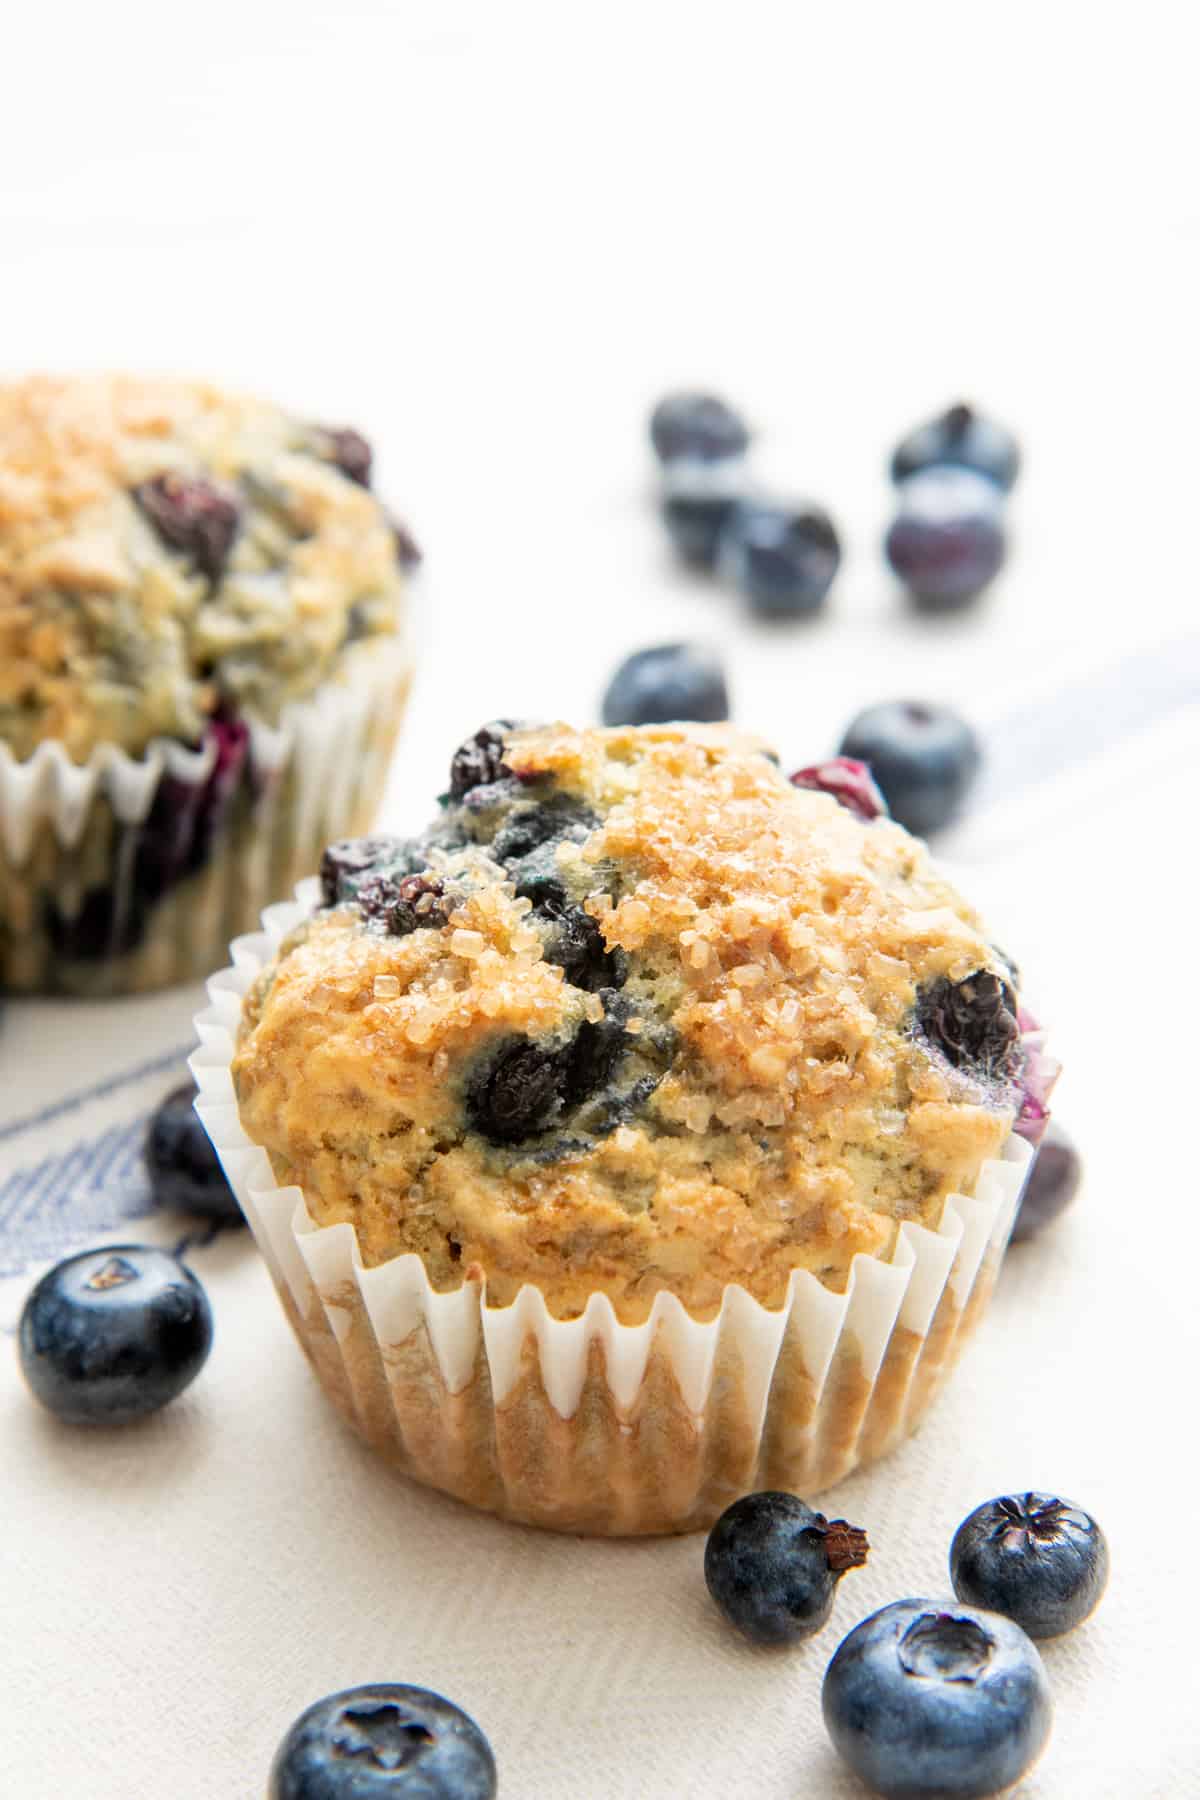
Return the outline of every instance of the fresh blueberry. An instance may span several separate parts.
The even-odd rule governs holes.
[[[143,1154],[157,1206],[234,1226],[246,1223],[210,1139],[194,1109],[197,1089],[191,1080],[169,1093],[151,1118]]]
[[[927,468],[946,465],[968,469],[988,478],[1004,493],[1013,488],[1021,466],[1018,444],[1010,432],[961,402],[909,433],[895,449],[891,465],[892,480],[898,484]]]
[[[704,1570],[709,1592],[724,1617],[752,1643],[769,1646],[792,1644],[817,1632],[829,1619],[839,1579],[847,1569],[866,1563],[868,1550],[866,1533],[842,1520],[830,1521],[790,1493],[769,1491],[750,1494],[732,1504],[712,1526],[705,1549]]]
[[[737,506],[736,496],[718,492],[677,491],[665,493],[661,503],[661,515],[669,537],[680,558],[692,567],[711,570],[715,565],[722,533]]]
[[[474,1720],[442,1696],[415,1686],[381,1683],[344,1690],[318,1701],[298,1717],[279,1746],[271,1769],[268,1800],[492,1800],[497,1792],[496,1763],[488,1741]]]
[[[983,1079],[1009,1081],[1016,1075],[1021,1035],[1016,997],[1009,983],[992,970],[979,970],[957,982],[941,976],[918,988],[915,1016],[918,1032],[944,1055],[952,1066]]]
[[[187,556],[199,572],[214,585],[219,582],[240,523],[240,509],[234,496],[208,480],[169,472],[138,485],[132,496],[165,545]]]
[[[900,489],[900,506],[885,538],[885,554],[895,573],[924,611],[949,612],[967,604],[984,590],[1002,568],[1008,546],[1000,493],[990,481],[966,469],[932,468],[909,478]]]
[[[602,716],[605,726],[636,725],[682,721],[716,722],[729,718],[729,699],[724,672],[714,651],[696,644],[672,643],[647,648],[631,655],[616,669],[603,698]]]
[[[813,504],[788,505],[764,499],[747,499],[732,511],[721,535],[717,564],[723,577],[745,595],[753,612],[762,618],[785,619],[812,615],[821,609],[840,564],[841,547],[833,522],[824,510]]]
[[[665,466],[685,459],[705,463],[712,463],[744,455],[750,443],[750,433],[743,419],[721,399],[709,394],[694,392],[677,392],[664,397],[653,410],[649,428],[651,441],[659,459]]]
[[[1078,1150],[1066,1132],[1052,1120],[1043,1137],[1023,1193],[1011,1235],[1012,1243],[1029,1241],[1057,1219],[1074,1200],[1082,1179],[1082,1161]]]
[[[72,1424],[122,1424],[156,1411],[178,1396],[198,1374],[208,1355],[212,1338],[212,1317],[206,1294],[197,1279],[176,1257],[156,1248],[122,1245],[85,1252],[62,1261],[44,1275],[27,1298],[20,1319],[19,1345],[23,1374],[36,1397],[55,1415]]]
[[[1034,1639],[1052,1638],[1075,1628],[1094,1611],[1104,1592],[1110,1568],[1106,1537],[1093,1517],[1070,1502],[1046,1493],[1029,1492],[995,1499],[975,1509],[958,1528],[950,1549],[950,1575],[956,1595],[964,1602],[1006,1615]]]
[[[796,788],[826,792],[865,823],[888,815],[887,805],[866,763],[842,755],[795,771],[788,779]]]
[[[876,705],[859,714],[848,727],[839,746],[839,754],[868,764],[895,820],[918,835],[932,834],[948,824],[958,813],[977,774],[982,757],[978,738],[969,724],[951,709],[913,701]]]
[[[1051,1688],[1037,1650],[1020,1628],[1001,1615],[913,1598],[889,1605],[861,1622],[841,1643],[826,1672],[822,1694],[824,1720],[837,1751],[872,1791],[888,1800],[986,1800],[1012,1785],[1030,1768],[1048,1740],[1052,1716]]]

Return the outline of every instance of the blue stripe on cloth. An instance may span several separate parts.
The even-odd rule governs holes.
[[[52,1260],[128,1219],[141,1218],[154,1211],[154,1201],[141,1161],[141,1148],[150,1115],[143,1113],[130,1122],[110,1127],[93,1139],[79,1141],[61,1154],[45,1158],[31,1168],[19,1170],[0,1183],[0,1280],[21,1273],[33,1263]]]
[[[63,1097],[33,1113],[0,1126],[0,1142],[12,1139],[26,1131],[81,1108],[91,1102],[108,1096],[151,1075],[186,1063],[186,1058],[196,1046],[193,1040],[186,1044],[112,1076],[102,1082]]]

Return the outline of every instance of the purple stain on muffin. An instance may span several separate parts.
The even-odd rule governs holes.
[[[241,520],[240,506],[234,496],[211,480],[167,472],[132,489],[134,500],[166,546],[188,557],[198,571],[214,586],[221,580]]]
[[[841,805],[865,822],[888,816],[887,804],[866,763],[850,757],[839,756],[796,770],[789,778],[792,785],[801,789],[823,792],[832,796]]]
[[[255,780],[250,753],[250,733],[245,721],[223,708],[207,722],[204,742],[213,755],[206,777],[194,783],[168,771],[162,775],[145,821],[124,828],[115,856],[113,881],[87,889],[74,913],[64,910],[55,897],[45,902],[45,927],[56,952],[68,960],[91,964],[132,953],[142,945],[154,907],[176,886],[208,865],[238,794],[248,783],[252,792]]]

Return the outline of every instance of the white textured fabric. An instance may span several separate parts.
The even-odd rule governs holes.
[[[706,1600],[699,1540],[589,1544],[510,1529],[391,1477],[339,1423],[310,1378],[249,1243],[227,1238],[194,1258],[217,1312],[214,1354],[190,1393],[147,1425],[101,1436],[60,1429],[31,1403],[0,1341],[0,1794],[11,1800],[262,1800],[273,1746],[302,1707],[338,1686],[382,1677],[439,1687],[475,1714],[495,1745],[506,1800],[865,1800],[830,1752],[819,1718],[820,1675],[841,1634],[873,1607],[909,1593],[944,1593],[952,1529],[974,1504],[1009,1487],[1058,1486],[1099,1515],[1112,1539],[1112,1588],[1092,1623],[1045,1652],[1058,1707],[1051,1747],[1019,1800],[1195,1800],[1200,1791],[1196,1222],[1196,713],[1196,639],[1147,664],[1121,656],[1195,631],[1196,266],[1193,59],[1139,19],[1155,78],[1137,83],[1125,15],[1010,9],[740,7],[609,7],[599,27],[568,6],[211,1],[180,41],[147,0],[82,9],[19,7],[6,25],[1,178],[5,366],[187,368],[253,386],[376,439],[380,480],[429,553],[425,661],[395,772],[390,817],[419,825],[456,739],[495,713],[591,719],[610,663],[642,642],[705,635],[728,656],[736,712],[797,765],[829,750],[855,708],[893,695],[956,701],[984,723],[1017,715],[992,800],[946,850],[1023,969],[1066,1066],[1057,1107],[1088,1153],[1086,1192],[1053,1237],[1013,1253],[975,1347],[915,1441],[830,1497],[873,1541],[870,1566],[844,1579],[831,1626],[809,1647],[776,1657],[740,1647]],[[142,1210],[136,1148],[147,1110],[182,1070],[199,991],[117,1006],[9,1005],[0,1032],[0,1321],[9,1329],[40,1261],[101,1235],[171,1236]],[[730,393],[762,426],[764,475],[828,503],[848,548],[826,620],[795,630],[753,629],[736,604],[676,570],[661,547],[640,441],[647,407],[665,386],[700,382]],[[1030,454],[1013,506],[1012,566],[972,618],[933,624],[906,619],[877,553],[889,506],[883,460],[902,427],[963,394],[1011,419]],[[1063,685],[1102,664],[1117,671],[1069,706]]]

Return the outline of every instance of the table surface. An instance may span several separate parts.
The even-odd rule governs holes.
[[[381,481],[429,554],[418,598],[423,667],[384,813],[397,827],[420,824],[457,738],[495,713],[592,720],[609,667],[638,643],[697,635],[725,651],[738,720],[775,739],[787,764],[825,753],[859,705],[901,695],[953,701],[990,733],[997,787],[943,852],[1020,961],[1066,1065],[1058,1106],[1089,1159],[1084,1196],[1051,1237],[1010,1257],[994,1305],[956,1383],[914,1441],[835,1495],[877,1547],[819,1642],[783,1658],[741,1649],[709,1610],[696,1539],[632,1545],[556,1540],[482,1519],[391,1477],[346,1435],[309,1381],[249,1242],[227,1238],[195,1256],[217,1310],[217,1346],[201,1381],[167,1414],[115,1436],[62,1431],[29,1403],[9,1355],[0,1356],[4,1762],[22,1799],[261,1796],[272,1748],[295,1713],[326,1690],[366,1679],[409,1679],[444,1690],[478,1716],[497,1749],[505,1796],[557,1800],[862,1794],[835,1762],[819,1723],[819,1674],[843,1630],[904,1592],[942,1592],[953,1526],[990,1493],[1056,1483],[1102,1518],[1114,1545],[1111,1591],[1094,1621],[1045,1653],[1058,1701],[1054,1740],[1022,1800],[1152,1800],[1198,1793],[1194,1389],[1200,1334],[1190,1268],[1195,1198],[1182,1129],[1194,1104],[1195,776],[1200,725],[1193,582],[1198,214],[1186,187],[1184,59],[1145,12],[1155,97],[1130,98],[1124,38],[1093,21],[1085,45],[1042,11],[1035,40],[942,5],[781,27],[778,8],[745,4],[719,28],[673,5],[584,28],[571,9],[214,3],[176,35],[160,10],[123,1],[64,26],[47,8],[16,26],[16,57],[0,119],[0,269],[7,366],[188,368],[278,394],[316,417],[359,424],[377,443]],[[104,1007],[10,1005],[0,1036],[0,1323],[9,1333],[34,1269],[71,1241],[169,1233],[145,1208],[136,1148],[145,1113],[177,1075],[198,993]],[[754,627],[731,599],[672,568],[653,516],[643,417],[659,390],[696,381],[727,391],[759,424],[764,477],[829,504],[848,549],[827,618],[791,631]],[[1010,570],[971,617],[931,626],[907,617],[878,555],[888,449],[901,428],[962,393],[997,409],[1026,443]]]

